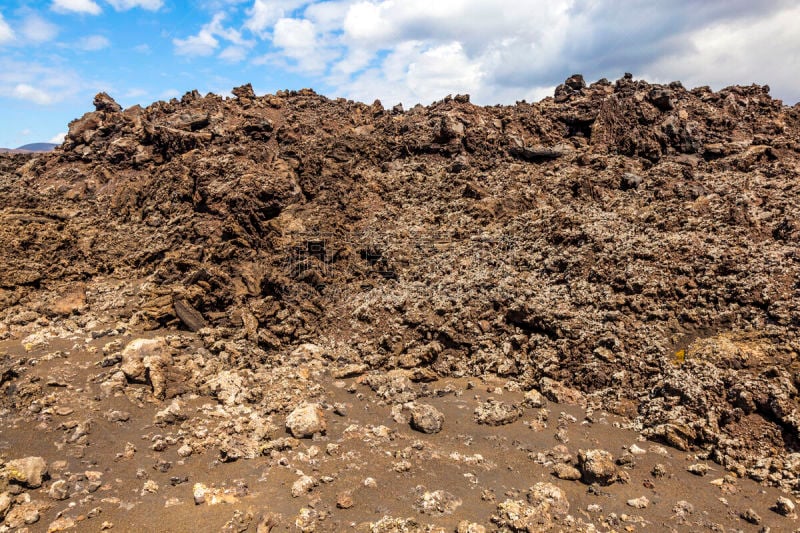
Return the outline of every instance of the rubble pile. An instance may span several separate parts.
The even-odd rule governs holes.
[[[234,89],[232,98],[189,92],[180,99],[123,109],[108,94],[95,97],[95,110],[72,122],[63,145],[51,154],[1,156],[0,166],[0,340],[19,338],[34,350],[56,335],[81,335],[100,322],[115,332],[164,329],[195,335],[196,345],[177,336],[147,341],[161,348],[149,354],[147,344],[112,346],[102,355],[103,382],[109,394],[139,383],[139,392],[167,402],[190,391],[212,398],[251,422],[264,413],[290,413],[303,399],[310,419],[322,413],[313,376],[324,371],[343,377],[362,376],[382,401],[398,406],[418,399],[415,384],[443,377],[497,375],[556,402],[567,402],[622,415],[643,434],[680,450],[697,452],[731,470],[789,490],[800,490],[798,322],[800,315],[800,166],[800,109],[770,98],[768,86],[686,89],[679,83],[656,85],[626,77],[587,84],[576,74],[542,102],[480,108],[463,94],[406,110],[325,97],[306,89],[256,97],[249,85]],[[19,384],[16,362],[4,361],[2,384],[17,391],[1,398],[7,408],[26,409],[44,384]],[[229,442],[230,457],[258,455],[260,435],[244,432]],[[428,434],[441,430],[441,419],[418,406],[409,420]],[[491,426],[515,421],[522,412],[517,408],[486,415]],[[494,521],[513,530],[516,520],[508,501]],[[325,426],[323,419],[298,422],[295,437]],[[285,385],[289,375],[304,386]]]

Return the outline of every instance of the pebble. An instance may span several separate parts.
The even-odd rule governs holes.
[[[60,479],[62,480],[57,480],[52,483],[48,491],[48,494],[51,499],[58,500],[66,500],[69,496],[69,485],[66,480]]]
[[[648,507],[650,502],[646,496],[640,496],[642,497],[627,500],[627,505],[634,508],[639,509],[643,509]]]
[[[195,483],[193,487],[193,496],[195,504],[198,505],[205,503],[206,499],[206,493],[208,492],[208,488],[204,484],[200,483]]]
[[[304,475],[294,482],[291,489],[291,493],[292,497],[296,498],[301,496],[306,493],[310,492],[317,483],[315,479],[307,475]]]
[[[69,517],[61,517],[50,523],[47,529],[47,533],[55,533],[71,529],[76,527],[76,521]]]
[[[740,514],[740,517],[744,520],[752,524],[757,525],[761,523],[762,519],[752,508],[748,508],[748,509]]]
[[[794,514],[796,506],[794,502],[790,499],[782,496],[777,499],[774,509],[778,514],[785,516],[789,516]]]
[[[659,463],[655,465],[654,466],[651,471],[651,475],[656,478],[660,478],[666,476],[667,472],[666,468],[663,464]]]
[[[337,508],[344,509],[348,509],[353,507],[354,503],[351,491],[344,491],[337,494],[337,499],[336,504]]]
[[[687,467],[687,471],[695,475],[700,476],[704,476],[708,473],[710,469],[708,465],[701,463],[693,464]]]
[[[582,476],[580,471],[576,468],[570,465],[562,463],[559,463],[554,466],[553,473],[557,478],[564,480],[579,480]]]

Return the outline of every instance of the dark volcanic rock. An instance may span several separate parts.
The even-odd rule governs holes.
[[[183,98],[122,110],[108,95],[98,94],[93,111],[72,122],[63,145],[50,154],[0,156],[0,339],[51,319],[69,326],[102,312],[125,327],[187,329],[198,332],[197,360],[174,360],[171,354],[120,365],[112,350],[102,356],[106,394],[137,383],[157,398],[169,398],[184,380],[171,372],[178,367],[191,369],[186,388],[200,387],[229,404],[262,401],[266,393],[259,372],[279,368],[293,350],[320,344],[318,355],[337,368],[356,365],[383,402],[400,405],[432,393],[427,384],[440,375],[502,375],[557,401],[598,406],[637,419],[648,436],[786,488],[793,488],[800,472],[791,451],[797,449],[800,300],[798,281],[800,111],[770,97],[766,86],[734,86],[718,91],[649,84],[631,77],[588,84],[574,75],[542,102],[480,108],[461,96],[404,111],[321,96],[308,89],[256,96],[248,85],[234,89],[235,99],[189,92]],[[481,420],[500,424],[520,418],[519,407],[501,413],[491,404]],[[300,399],[286,390],[267,412],[285,412]],[[16,391],[2,396],[3,407],[29,406]],[[79,286],[86,288],[74,305],[62,305]],[[34,334],[25,344],[34,347],[47,342]],[[764,458],[782,460],[773,472]]]

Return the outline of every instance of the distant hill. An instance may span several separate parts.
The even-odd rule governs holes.
[[[53,143],[30,143],[32,144],[27,144],[14,149],[4,148],[0,148],[0,153],[21,153],[44,152],[48,152],[53,150],[58,145]]]
[[[17,150],[36,152],[48,152],[53,150],[58,145],[53,143],[31,143],[18,147]]]

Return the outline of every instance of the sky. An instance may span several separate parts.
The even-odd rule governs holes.
[[[572,73],[582,73],[589,82],[605,77],[613,81],[628,72],[652,82],[682,81],[685,87],[709,85],[716,90],[732,84],[769,84],[772,96],[791,106],[800,100],[800,1],[785,0],[363,0],[0,0],[0,147],[14,147],[31,142],[60,142],[69,122],[91,110],[95,93],[105,90],[124,107],[177,97],[194,89],[226,95],[236,86],[251,82],[257,94],[310,87],[327,96],[371,102],[379,98],[385,106],[428,104],[449,94],[469,93],[475,103],[487,105],[541,100]]]

